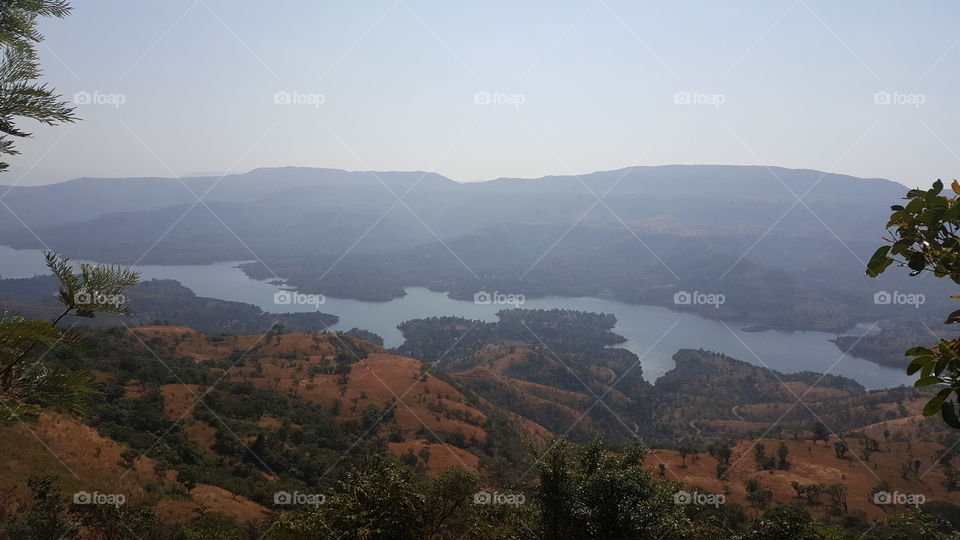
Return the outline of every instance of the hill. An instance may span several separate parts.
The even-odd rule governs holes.
[[[103,315],[93,318],[76,318],[71,322],[80,326],[107,328],[123,325],[138,326],[157,324],[187,326],[206,333],[263,333],[278,324],[291,331],[312,332],[324,330],[338,321],[338,316],[320,312],[274,314],[265,312],[255,305],[198,296],[175,280],[149,280],[129,288],[124,295],[134,314],[122,317]],[[7,310],[37,319],[53,319],[62,312],[62,306],[51,294],[59,285],[53,275],[18,279],[0,279],[0,300]]]
[[[408,321],[399,327],[407,340],[396,352],[433,363],[489,401],[582,443],[600,431],[611,440],[626,441],[638,433],[647,444],[677,448],[692,440],[702,444],[730,437],[769,436],[771,425],[777,437],[801,430],[820,419],[837,430],[844,431],[915,414],[927,394],[905,387],[866,392],[862,386],[846,377],[808,372],[786,374],[708,351],[685,349],[674,354],[675,367],[652,384],[644,380],[638,355],[615,347],[623,339],[611,331],[616,323],[614,316],[561,310],[501,310],[499,322],[490,323],[447,317]]]
[[[758,515],[774,503],[799,504],[818,518],[837,519],[838,512],[869,522],[905,509],[871,503],[875,492],[922,494],[926,501],[959,503],[953,448],[931,422],[918,416],[924,397],[909,388],[868,392],[849,379],[806,373],[785,375],[707,351],[683,350],[676,355],[677,368],[652,385],[643,381],[634,357],[617,348],[609,316],[571,312],[504,311],[500,323],[483,323],[474,339],[464,340],[441,358],[415,359],[345,334],[268,332],[256,335],[208,335],[183,326],[146,326],[133,329],[84,330],[87,353],[82,359],[60,354],[61,362],[92,371],[105,390],[89,417],[81,419],[47,413],[35,424],[0,429],[5,459],[0,461],[0,509],[15,513],[29,506],[28,479],[51,474],[66,492],[122,493],[132,508],[150,508],[163,522],[190,524],[210,512],[237,523],[248,522],[262,526],[289,510],[274,499],[275,492],[337,494],[339,483],[377,463],[378,456],[390,456],[419,475],[441,481],[450,468],[478,474],[482,485],[529,490],[530,448],[547,448],[562,434],[586,441],[600,433],[627,442],[633,433],[650,446],[670,446],[651,451],[644,463],[653,478],[678,482],[686,490],[724,494],[727,516]],[[450,325],[463,325],[464,320],[423,320],[406,324],[409,348],[425,358],[443,346]],[[812,440],[811,424],[821,419],[831,432],[822,441]]]
[[[887,208],[902,197],[905,189],[895,182],[776,167],[699,166],[631,167],[576,176],[494,180],[464,185],[431,173],[292,168],[262,169],[223,178],[147,179],[80,179],[49,186],[11,188],[5,201],[53,250],[106,262],[179,264],[251,259],[251,251],[267,265],[249,264],[244,270],[258,279],[283,279],[304,292],[367,300],[388,300],[402,295],[405,286],[425,286],[465,299],[480,291],[504,291],[528,295],[589,295],[695,311],[707,317],[757,321],[776,328],[842,331],[863,320],[908,319],[917,316],[912,306],[876,305],[872,296],[880,290],[924,293],[933,312],[948,310],[949,288],[936,280],[917,282],[902,276],[884,276],[883,283],[863,277],[863,263],[879,242]],[[36,237],[17,220],[0,221],[0,243],[38,248]],[[676,304],[673,295],[681,291],[723,294],[727,301],[720,307]],[[205,205],[193,205],[201,194]]]

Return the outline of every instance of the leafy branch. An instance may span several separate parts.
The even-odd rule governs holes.
[[[42,346],[47,352],[77,347],[78,338],[73,332],[63,330],[57,326],[63,318],[69,315],[91,318],[98,313],[121,315],[130,313],[123,291],[139,282],[139,273],[127,268],[81,264],[79,273],[74,270],[68,259],[49,252],[44,255],[47,266],[60,282],[58,299],[64,308],[63,312],[51,322],[29,320],[23,317],[5,315],[0,318],[0,400],[5,408],[0,411],[0,424],[16,418],[34,416],[47,408],[72,412],[85,412],[88,397],[95,392],[92,379],[86,373],[69,370],[58,364],[43,361],[45,354],[31,360],[31,353]]]
[[[944,184],[938,179],[929,190],[910,189],[905,198],[909,203],[891,206],[892,213],[886,226],[889,236],[883,239],[890,244],[878,248],[867,263],[866,275],[876,278],[892,264],[908,267],[912,277],[928,271],[938,278],[948,277],[955,283],[960,284],[960,240],[956,235],[960,222],[960,185],[955,179],[950,186],[955,196],[942,195]],[[928,401],[923,410],[925,417],[939,413],[948,426],[960,429],[959,403],[950,398],[955,395],[960,400],[960,338],[952,340],[942,340],[933,347],[918,346],[908,349],[904,355],[912,358],[907,368],[907,375],[918,375],[915,387],[941,386],[935,397]],[[960,323],[960,310],[955,310],[946,317],[945,324]]]

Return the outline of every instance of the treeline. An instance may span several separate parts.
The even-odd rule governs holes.
[[[801,505],[773,506],[750,519],[742,506],[724,503],[723,496],[653,477],[643,466],[647,453],[640,447],[612,448],[597,440],[577,450],[561,439],[537,455],[530,476],[508,486],[490,487],[473,474],[451,469],[430,480],[398,462],[375,455],[353,467],[336,483],[327,490],[297,494],[306,501],[261,522],[241,524],[208,508],[179,526],[163,523],[150,505],[72,505],[50,478],[34,478],[30,483],[34,501],[23,512],[0,517],[0,535],[9,539],[138,538],[142,540],[216,538],[285,540],[299,538],[443,539],[538,538],[553,540],[626,538],[771,540],[786,538],[797,540],[846,540],[866,537],[883,540],[915,538],[946,540],[958,537],[958,507],[946,503],[927,504],[872,524],[850,516],[815,521]],[[764,494],[757,485],[752,492]]]

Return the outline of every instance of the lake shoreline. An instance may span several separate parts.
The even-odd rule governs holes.
[[[404,340],[396,325],[408,320],[436,316],[460,316],[472,320],[495,321],[498,310],[516,307],[527,309],[563,309],[614,314],[618,321],[613,331],[627,339],[619,346],[637,355],[645,378],[652,382],[674,367],[673,354],[686,348],[713,350],[758,365],[786,373],[809,371],[841,375],[854,379],[868,389],[892,387],[911,383],[904,372],[843,354],[830,340],[866,327],[864,322],[840,333],[799,330],[758,330],[756,321],[722,321],[662,306],[652,306],[591,297],[555,297],[526,298],[521,305],[482,303],[451,298],[447,293],[432,291],[424,287],[406,287],[403,296],[388,302],[372,302],[323,296],[322,302],[278,304],[275,296],[284,286],[250,278],[238,266],[241,262],[231,261],[209,265],[145,265],[137,268],[145,279],[175,279],[199,296],[253,304],[269,314],[320,311],[337,315],[340,321],[330,329],[342,332],[356,327],[380,334],[388,348],[399,346]],[[15,277],[46,273],[40,250],[16,250],[0,246],[0,277]]]

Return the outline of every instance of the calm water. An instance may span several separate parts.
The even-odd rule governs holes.
[[[725,353],[735,358],[784,372],[793,372],[807,370],[849,376],[870,389],[910,383],[910,379],[900,370],[882,367],[868,361],[843,355],[829,340],[834,334],[819,332],[744,332],[739,329],[751,326],[750,321],[736,323],[715,321],[654,306],[634,305],[594,298],[546,297],[527,300],[522,307],[533,309],[561,308],[614,314],[618,321],[615,331],[629,340],[622,346],[641,356],[644,376],[651,381],[674,367],[672,356],[679,348],[702,348]],[[454,300],[424,288],[408,288],[405,297],[386,302],[368,302],[327,297],[319,310],[341,317],[335,330],[347,330],[353,327],[365,328],[382,336],[387,347],[400,345],[404,339],[395,326],[406,320],[434,316],[458,316],[495,322],[497,311],[512,306],[478,305],[470,301]],[[250,279],[233,262],[207,265],[159,266],[139,266],[143,279],[175,279],[201,296],[251,303],[268,312],[316,311],[314,305],[276,305],[273,296],[280,288],[267,282]],[[35,250],[14,250],[0,245],[0,276],[5,278],[26,277],[46,273],[41,251]],[[847,333],[859,334],[870,330],[872,325],[862,324]]]

